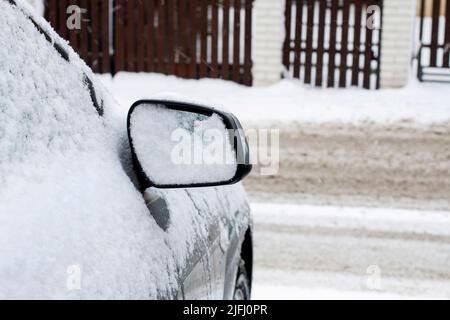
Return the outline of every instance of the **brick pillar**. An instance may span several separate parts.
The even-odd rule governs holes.
[[[417,0],[384,0],[381,52],[381,65],[380,84],[382,88],[396,88],[405,86],[408,82],[409,77],[411,70],[411,62],[412,52],[413,34]]]
[[[281,74],[283,70],[282,59],[282,51],[285,31],[284,22],[285,0],[255,0],[254,5],[253,41],[253,69],[252,69],[254,84],[256,86],[261,86],[270,85],[277,82],[281,79]]]

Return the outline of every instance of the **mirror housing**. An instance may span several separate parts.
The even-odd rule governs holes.
[[[152,187],[163,189],[184,188],[209,187],[234,184],[239,182],[251,172],[250,151],[244,131],[238,119],[232,114],[205,106],[174,101],[154,100],[141,100],[134,103],[128,112],[127,127],[134,168],[142,191]],[[223,149],[216,148],[221,145]]]

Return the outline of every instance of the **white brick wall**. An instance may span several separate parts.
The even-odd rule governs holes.
[[[272,84],[280,80],[283,69],[282,62],[282,50],[284,38],[284,22],[285,0],[256,0],[254,4],[253,29],[253,80],[255,86],[262,86]]]
[[[381,75],[380,83],[382,88],[395,88],[405,86],[408,82],[411,66],[410,67],[411,60],[413,36],[413,30],[416,0],[384,0],[384,6],[381,57]]]

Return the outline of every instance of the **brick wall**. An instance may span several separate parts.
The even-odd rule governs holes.
[[[405,86],[408,82],[409,76],[411,69],[412,48],[415,17],[416,0],[384,0],[383,26],[382,41],[381,64],[381,76],[380,83],[382,88],[395,88]]]
[[[255,0],[254,7],[253,42],[253,73],[254,85],[259,86],[270,85],[280,80],[283,69],[282,60],[282,49],[285,31],[284,24],[285,0]]]

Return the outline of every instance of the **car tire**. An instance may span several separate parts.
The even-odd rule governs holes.
[[[235,300],[239,300],[243,301],[250,300],[251,298],[250,280],[247,274],[247,273],[244,260],[241,260],[239,264],[236,281],[234,293],[233,298]]]

